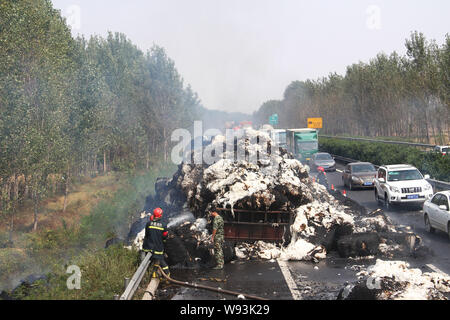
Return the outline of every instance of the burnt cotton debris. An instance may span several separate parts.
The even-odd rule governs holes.
[[[160,205],[165,211],[164,217],[169,224],[170,235],[166,248],[169,266],[191,268],[214,264],[211,252],[210,233],[207,221],[209,210],[216,208],[229,209],[231,220],[236,209],[261,211],[280,210],[289,212],[292,219],[284,231],[284,244],[259,241],[243,243],[225,242],[224,247],[225,263],[235,259],[264,259],[299,260],[316,262],[325,258],[332,251],[345,258],[353,257],[390,258],[406,257],[423,249],[420,238],[413,234],[397,229],[382,211],[367,212],[365,208],[336,192],[328,192],[325,187],[313,181],[309,176],[309,168],[301,163],[285,150],[273,145],[269,136],[266,132],[247,129],[243,139],[236,141],[234,150],[227,151],[225,136],[215,136],[210,145],[216,150],[224,150],[219,159],[211,165],[182,163],[172,178],[160,178],[156,184],[156,195],[148,199],[146,211]],[[128,243],[140,248],[143,240],[143,227],[150,214],[143,212],[141,220],[135,224],[140,227],[131,230]],[[236,159],[236,151],[244,155],[241,160]],[[267,150],[266,157],[262,159],[257,156]]]
[[[214,208],[229,208],[232,214],[234,210],[240,209],[264,211],[269,210],[281,210],[290,212],[292,217],[291,224],[285,230],[284,245],[259,245],[262,257],[290,260],[316,260],[325,258],[328,251],[336,250],[343,256],[367,256],[381,254],[389,254],[391,234],[397,232],[384,215],[370,215],[356,205],[349,205],[333,196],[322,186],[309,179],[309,168],[303,165],[285,150],[275,146],[266,132],[246,129],[242,139],[238,139],[233,148],[227,148],[225,136],[218,135],[212,140],[211,147],[215,150],[224,150],[217,161],[211,165],[182,163],[172,178],[160,178],[156,184],[156,196],[148,198],[146,211],[150,211],[152,207],[161,206],[164,210],[166,220],[173,231],[175,241],[197,249],[204,246],[204,250],[209,252],[208,245],[209,234],[206,225],[207,212]],[[143,238],[143,227],[148,216],[144,211],[141,218],[130,231],[129,242],[140,248]],[[197,253],[188,257],[193,261],[200,257],[204,261],[207,254]],[[394,246],[397,251],[406,251],[406,246]],[[243,257],[243,251],[237,248],[239,257]],[[237,160],[236,154],[244,155],[241,160]],[[166,250],[170,260],[171,251]],[[381,236],[377,231],[385,231]],[[171,259],[179,263],[179,259]]]

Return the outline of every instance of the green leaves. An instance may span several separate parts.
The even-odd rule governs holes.
[[[109,33],[106,38],[97,37],[73,39],[65,21],[49,0],[24,0],[20,1],[0,1],[0,190],[4,190],[11,176],[23,174],[27,178],[30,194],[35,194],[42,198],[47,190],[47,177],[52,174],[63,175],[69,180],[75,176],[95,174],[103,170],[132,171],[148,167],[149,162],[160,158],[161,149],[166,160],[169,153],[170,131],[178,127],[188,127],[200,103],[196,95],[189,86],[185,87],[173,61],[169,58],[163,48],[155,46],[145,54],[122,33]],[[4,203],[2,208],[9,208],[9,195],[0,191]]]
[[[357,141],[353,141],[325,138],[319,138],[319,146],[320,150],[345,157],[357,160],[370,162],[376,165],[403,164],[402,163],[410,164],[416,167],[424,174],[429,174],[433,179],[446,181],[450,180],[450,156],[443,156],[439,153],[431,152],[425,152],[414,147],[410,147],[390,144]]]
[[[440,46],[433,40],[427,40],[422,33],[413,32],[405,43],[407,53],[404,57],[394,52],[390,54],[381,53],[367,62],[359,62],[348,66],[344,75],[331,74],[318,80],[294,81],[286,88],[282,101],[266,101],[254,115],[254,121],[259,124],[267,123],[269,106],[270,112],[279,114],[280,128],[297,128],[306,127],[307,117],[322,117],[324,126],[321,132],[329,134],[347,134],[353,136],[368,136],[403,137],[414,141],[447,145],[450,133],[450,38],[447,34],[444,44]]]

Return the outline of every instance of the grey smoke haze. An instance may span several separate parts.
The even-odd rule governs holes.
[[[88,36],[93,34],[106,35],[107,31],[123,32],[144,51],[156,44],[164,47],[175,62],[180,73],[199,95],[205,108],[252,113],[266,100],[282,98],[285,87],[293,80],[317,79],[332,72],[343,74],[347,65],[361,61],[367,61],[380,52],[390,53],[394,50],[401,54],[405,52],[404,41],[414,29],[423,32],[427,38],[443,42],[445,34],[450,31],[450,0],[423,1],[419,0],[349,0],[345,1],[257,0],[143,0],[124,1],[115,0],[52,0],[53,4],[67,17],[74,35],[81,34]]]

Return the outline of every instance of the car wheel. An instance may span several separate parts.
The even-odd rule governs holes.
[[[428,232],[430,233],[434,233],[435,230],[431,225],[428,215],[426,213],[425,218],[425,227],[427,231]]]
[[[384,200],[384,204],[386,208],[386,209],[390,209],[391,205],[388,194],[386,193],[385,192]]]
[[[377,189],[375,187],[374,191],[375,199],[378,205],[380,202],[380,200]]]

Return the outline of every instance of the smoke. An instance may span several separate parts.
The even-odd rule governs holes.
[[[44,276],[51,271],[50,268],[41,266],[33,261],[25,263],[27,264],[22,267],[23,271],[15,273],[0,281],[0,292],[4,291],[11,292],[23,283],[27,283],[31,284],[35,281],[46,277]]]
[[[185,222],[194,222],[195,220],[195,219],[194,215],[190,212],[184,212],[172,218],[169,218],[169,222],[167,226],[167,228],[177,227]]]

